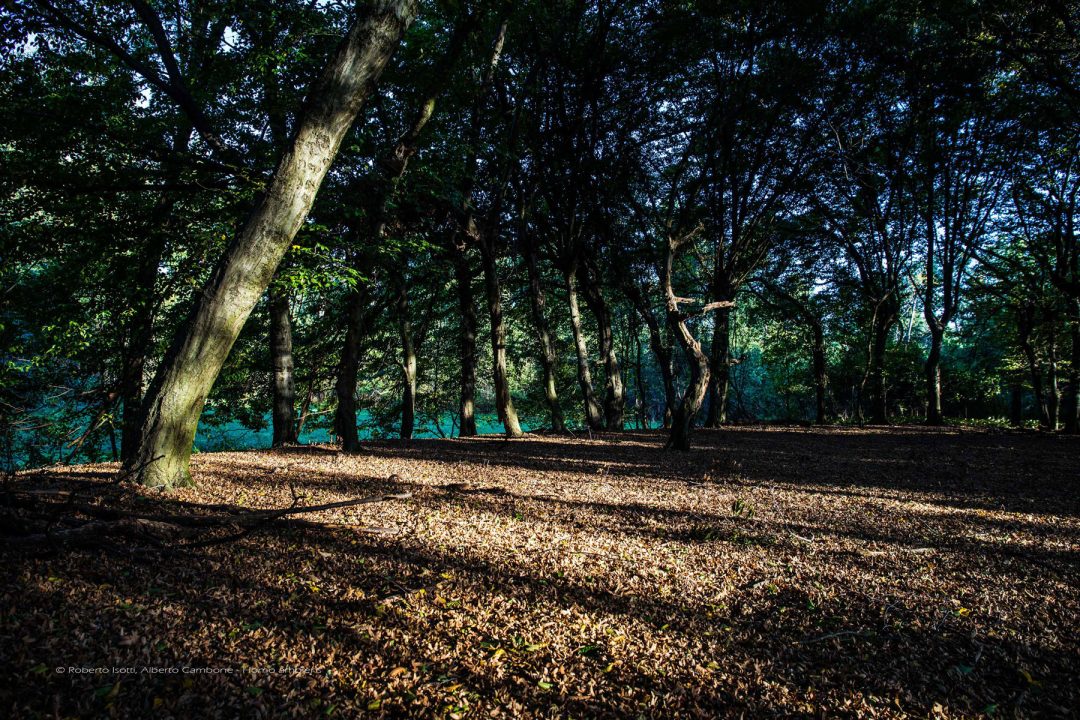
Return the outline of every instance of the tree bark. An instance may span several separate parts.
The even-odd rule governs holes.
[[[886,318],[874,325],[870,363],[871,398],[870,422],[876,424],[888,424],[887,401],[887,378],[885,368],[885,355],[887,348],[889,334],[894,320]]]
[[[1034,346],[1031,340],[1031,335],[1034,323],[1034,307],[1029,305],[1021,305],[1017,308],[1018,316],[1018,342],[1027,362],[1036,407],[1039,414],[1039,423],[1041,428],[1045,430],[1052,430],[1051,426],[1049,408],[1044,391],[1042,372]]]
[[[1010,425],[1014,427],[1022,427],[1023,423],[1023,389],[1021,381],[1018,377],[1011,385],[1010,390]]]
[[[1047,367],[1047,401],[1049,430],[1056,432],[1058,428],[1060,407],[1060,391],[1059,387],[1056,333],[1051,329],[1050,336],[1048,342],[1049,349]]]
[[[379,0],[356,21],[311,91],[296,132],[267,189],[204,288],[187,323],[176,338],[156,376],[144,408],[139,449],[126,466],[143,485],[168,488],[192,484],[188,464],[197,425],[206,398],[239,333],[254,306],[271,281],[275,269],[303,223],[342,140],[415,15],[417,0]]]
[[[152,342],[156,297],[155,289],[161,260],[164,253],[168,228],[168,219],[174,204],[170,201],[163,201],[154,209],[166,215],[161,228],[156,228],[152,233],[145,252],[140,259],[135,280],[137,295],[133,303],[134,313],[128,328],[120,379],[120,394],[122,402],[121,457],[125,462],[134,457],[137,452],[141,436],[141,408],[143,401],[145,362]]]
[[[715,314],[710,360],[709,404],[704,426],[712,428],[719,427],[727,422],[727,403],[730,386],[730,370],[731,366],[730,347],[730,310],[722,309]],[[719,295],[718,299],[728,299]]]
[[[578,379],[584,402],[585,416],[587,427],[594,432],[603,429],[602,409],[594,393],[589,365],[588,350],[583,330],[577,292],[577,264],[573,264],[564,271],[564,278],[567,290],[571,322],[578,364]]]
[[[927,399],[926,424],[932,426],[939,426],[943,424],[941,401],[941,390],[940,361],[944,331],[943,327],[930,325],[931,345],[925,365],[925,375],[927,386]]]
[[[1080,299],[1069,299],[1070,311],[1067,315],[1070,326],[1071,354],[1068,375],[1068,386],[1062,406],[1063,414],[1064,432],[1068,434],[1080,434]]]
[[[690,439],[694,419],[704,403],[710,381],[709,359],[702,351],[700,343],[692,334],[686,324],[686,319],[680,310],[673,289],[672,278],[675,255],[684,241],[669,239],[666,245],[663,285],[669,322],[675,331],[675,336],[687,358],[691,373],[689,385],[675,411],[667,447],[675,450],[690,451]]]
[[[506,331],[501,300],[501,290],[498,275],[496,252],[493,237],[481,237],[478,243],[480,251],[490,321],[491,341],[493,356],[493,375],[496,407],[499,419],[502,423],[507,437],[519,437],[523,435],[513,401],[509,384],[506,361]]]
[[[604,299],[597,281],[589,267],[585,264],[582,268],[581,278],[586,301],[597,323],[601,355],[604,359],[605,373],[604,422],[606,431],[621,431],[624,427],[625,403],[625,390],[615,350],[610,309]]]
[[[120,394],[123,407],[121,435],[121,459],[126,463],[136,455],[141,437],[141,429],[144,395],[146,357],[152,346],[154,318],[157,307],[156,288],[160,266],[169,238],[174,232],[173,212],[176,205],[175,196],[165,196],[158,201],[152,212],[147,246],[140,258],[135,277],[136,295],[133,304],[134,313],[128,329],[120,380]],[[181,123],[173,136],[172,149],[174,154],[178,155],[187,151],[193,130],[189,124]],[[169,158],[170,172],[179,178],[175,155]]]
[[[815,397],[815,422],[820,425],[826,424],[829,420],[828,404],[827,400],[829,379],[824,332],[821,322],[815,318],[810,324],[813,338],[812,353],[812,363],[814,375]]]
[[[337,401],[334,426],[336,435],[340,438],[343,450],[348,453],[359,452],[360,444],[357,427],[357,413],[356,400],[357,380],[362,344],[367,334],[369,322],[372,316],[369,312],[371,296],[367,285],[359,285],[349,296],[347,304],[346,333],[339,364],[335,386]]]
[[[478,435],[475,416],[476,367],[477,355],[477,318],[472,283],[473,276],[464,246],[454,249],[454,261],[455,279],[461,317],[461,341],[460,350],[461,358],[459,420],[459,437],[469,437]]]
[[[415,430],[417,357],[409,311],[408,285],[405,278],[398,278],[399,285],[395,310],[402,350],[401,366],[403,375],[402,410],[399,435],[402,440],[408,441],[412,439]]]
[[[545,312],[546,303],[535,244],[532,239],[527,237],[524,241],[524,253],[529,282],[530,307],[540,349],[540,360],[544,375],[544,385],[545,401],[548,407],[552,431],[558,433],[566,432],[565,420],[558,397],[556,381],[557,355]]]
[[[298,442],[295,419],[295,389],[289,297],[286,291],[272,285],[269,294],[270,330],[270,349],[273,378],[272,383],[273,405],[272,409],[273,447]]]
[[[676,401],[671,349],[669,345],[665,344],[659,323],[656,317],[640,289],[631,280],[624,284],[624,289],[627,297],[639,315],[644,321],[648,330],[650,348],[654,356],[662,378],[665,401],[663,417],[663,428],[670,428]]]

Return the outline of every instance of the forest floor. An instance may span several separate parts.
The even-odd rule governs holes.
[[[12,483],[17,488],[73,488],[138,510],[220,516],[236,509],[324,503],[381,494],[411,493],[412,497],[300,516],[304,524],[274,524],[204,547],[155,549],[128,538],[108,547],[31,553],[3,548],[0,583],[0,715],[11,717],[525,717],[910,716],[1077,716],[1080,692],[1080,442],[1030,433],[921,429],[820,429],[775,427],[698,431],[691,453],[664,452],[656,432],[629,432],[588,440],[554,436],[366,444],[363,454],[348,456],[327,447],[197,455],[192,465],[197,487],[166,495],[109,484],[117,467],[101,465],[27,473]]]

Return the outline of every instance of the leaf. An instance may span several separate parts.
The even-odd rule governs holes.
[[[544,681],[538,681],[537,686],[544,690],[549,690],[553,687],[552,683]]]

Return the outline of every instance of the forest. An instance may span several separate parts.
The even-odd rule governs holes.
[[[0,5],[0,471],[1,711],[15,717],[384,716],[388,717],[1069,716],[1080,704],[1075,622],[1080,606],[1080,5],[1070,0],[807,0],[9,0]]]

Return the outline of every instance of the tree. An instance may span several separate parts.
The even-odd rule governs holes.
[[[416,0],[381,0],[358,19],[312,89],[290,145],[265,192],[207,284],[182,332],[177,336],[156,375],[144,405],[138,452],[126,465],[142,484],[167,488],[191,483],[187,463],[203,403],[247,316],[268,285],[276,267],[310,209],[319,186],[341,142],[415,14]]]

